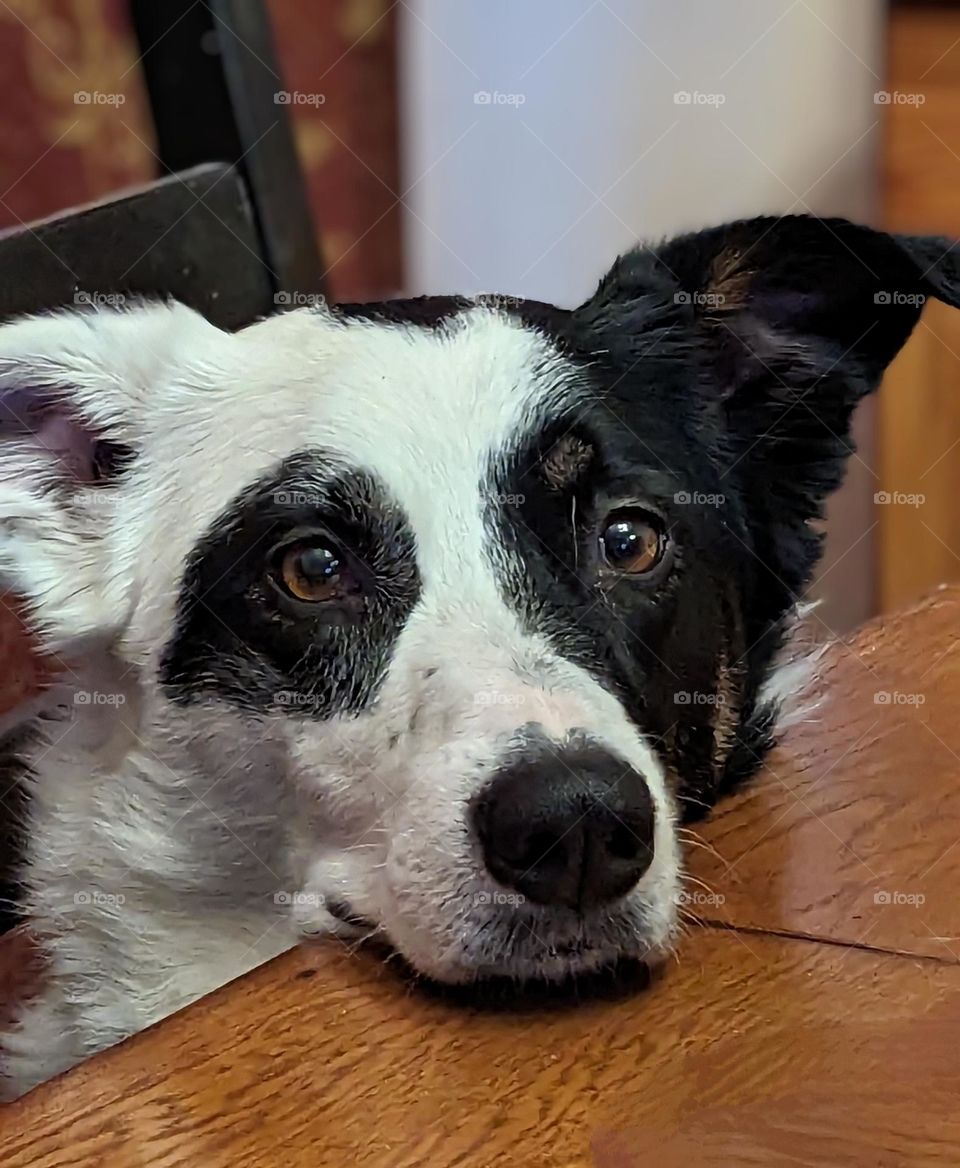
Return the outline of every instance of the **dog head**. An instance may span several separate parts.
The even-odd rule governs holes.
[[[928,294],[958,304],[960,265],[945,240],[895,238],[844,222],[792,217],[735,223],[623,256],[585,304],[571,311],[533,302],[444,298],[288,312],[228,336],[177,304],[27,319],[0,328],[0,384],[5,442],[0,459],[0,583],[24,596],[42,643],[59,655],[106,654],[137,682],[143,739],[165,738],[263,770],[261,791],[286,791],[297,810],[282,823],[302,897],[293,897],[304,929],[374,926],[420,971],[448,983],[497,974],[546,979],[666,949],[675,927],[680,887],[678,823],[758,765],[776,712],[762,695],[789,616],[818,556],[823,501],[844,474],[851,413],[911,332]]]

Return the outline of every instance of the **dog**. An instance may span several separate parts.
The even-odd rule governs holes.
[[[852,412],[911,333],[928,295],[960,307],[960,260],[947,239],[893,236],[843,221],[789,216],[746,220],[639,248],[618,259],[589,300],[573,310],[505,297],[437,297],[286,311],[228,335],[180,304],[156,302],[31,317],[0,326],[0,587],[23,599],[32,633],[57,670],[56,681],[4,744],[26,806],[17,902],[44,951],[50,974],[3,1041],[7,1094],[16,1095],[312,935],[382,939],[425,979],[454,986],[498,978],[551,984],[625,961],[655,963],[674,946],[683,881],[679,829],[756,770],[773,737],[780,703],[772,677],[820,549],[824,500],[843,478]]]

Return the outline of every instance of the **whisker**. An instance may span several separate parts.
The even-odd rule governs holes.
[[[712,844],[708,843],[704,838],[690,828],[681,827],[678,832],[678,836],[683,844],[701,848],[716,858],[726,866],[727,861]]]
[[[715,890],[707,883],[701,879],[688,873],[682,873],[681,876],[682,881],[703,889],[707,893],[712,896],[716,895]]]

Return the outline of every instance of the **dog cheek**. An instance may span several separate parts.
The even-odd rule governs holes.
[[[469,935],[468,911],[469,898],[464,891],[472,877],[469,868],[451,855],[451,849],[435,843],[428,848],[404,843],[410,832],[403,832],[391,849],[383,869],[377,898],[380,903],[380,920],[389,939],[420,972],[445,981]]]

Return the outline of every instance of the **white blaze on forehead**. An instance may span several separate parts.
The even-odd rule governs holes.
[[[393,657],[401,679],[420,656],[426,638],[436,652],[456,659],[472,651],[481,661],[492,642],[515,661],[541,648],[521,633],[515,612],[505,600],[492,564],[508,556],[484,523],[484,513],[496,501],[491,494],[504,486],[495,481],[494,470],[549,418],[574,399],[578,387],[576,368],[562,359],[545,338],[504,314],[476,307],[433,328],[354,322],[341,329],[336,365],[342,379],[325,398],[314,422],[315,443],[341,452],[347,462],[371,470],[401,506],[414,534],[423,594]]]
[[[477,307],[432,329],[354,321],[338,330],[331,383],[319,392],[310,421],[309,442],[341,452],[346,461],[367,469],[380,478],[404,510],[415,533],[424,583],[446,578],[479,555],[483,539],[482,512],[491,501],[483,492],[496,489],[490,478],[491,465],[539,427],[575,391],[576,373],[541,336],[504,314]]]
[[[156,441],[167,444],[175,438],[170,469],[185,466],[215,490],[194,500],[200,508],[215,515],[235,496],[284,458],[300,450],[320,446],[381,478],[410,516],[421,540],[434,540],[442,511],[471,519],[477,510],[478,483],[491,457],[514,446],[576,392],[580,382],[576,368],[561,357],[546,338],[505,313],[476,306],[432,328],[362,320],[339,322],[329,315],[304,310],[261,321],[229,339],[219,333],[210,353],[190,354],[189,388],[175,386],[159,391],[155,424]]]

